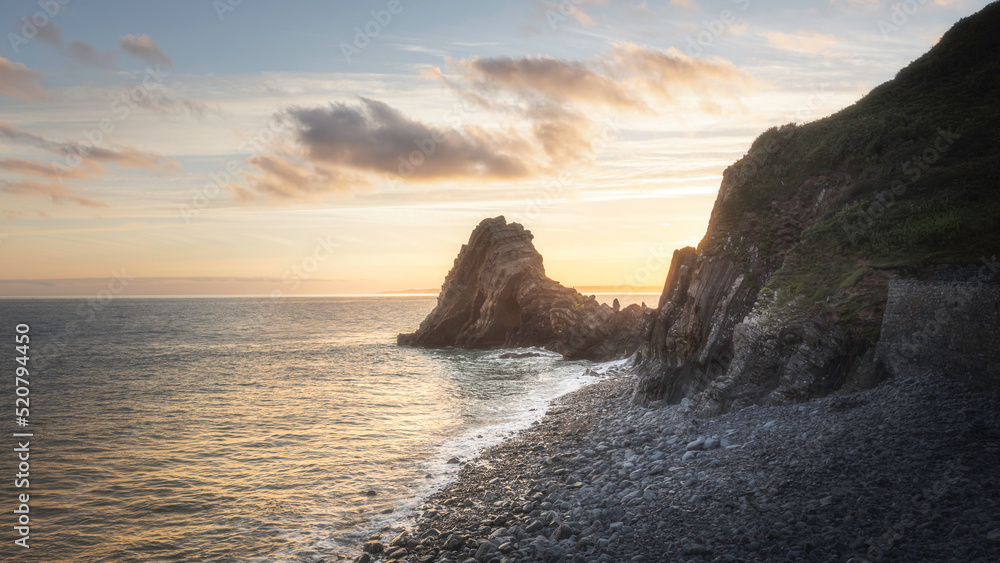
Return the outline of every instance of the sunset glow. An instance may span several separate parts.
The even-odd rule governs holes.
[[[2,22],[11,35],[0,50],[0,295],[94,295],[119,273],[130,279],[125,294],[345,294],[439,287],[462,242],[482,217],[503,215],[531,230],[550,276],[569,286],[662,286],[672,250],[700,241],[725,168],[745,153],[755,136],[775,124],[812,121],[845,107],[932,46],[950,24],[986,5],[979,1],[926,3],[895,28],[891,3],[839,0],[817,4],[736,0],[729,2],[408,2],[355,3],[113,2],[67,4],[34,31],[25,24],[40,8],[32,1],[5,7]]]

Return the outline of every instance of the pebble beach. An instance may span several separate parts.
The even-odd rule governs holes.
[[[708,419],[694,417],[683,404],[647,409],[631,403],[634,378],[611,369],[604,379],[555,400],[541,421],[463,463],[456,480],[424,501],[411,527],[382,529],[366,541],[356,562],[460,562],[464,563],[662,561],[1000,561],[1000,396],[937,375],[923,374],[895,378],[874,389],[816,399],[799,405],[750,408]]]

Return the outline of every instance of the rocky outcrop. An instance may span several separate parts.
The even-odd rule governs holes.
[[[727,369],[733,354],[732,341],[733,327],[750,311],[757,289],[730,259],[705,257],[694,248],[688,247],[674,252],[668,275],[649,334],[635,359],[640,375],[636,393],[640,398],[674,403],[706,387],[714,378]]]
[[[884,373],[873,366],[870,343],[836,321],[831,312],[821,309],[817,314],[806,314],[791,307],[774,307],[769,295],[759,296],[752,312],[733,327],[730,363],[724,368],[719,369],[707,384],[689,396],[692,410],[700,416],[710,416],[755,405],[777,406],[801,402],[842,389],[860,389],[872,387],[884,378]]]
[[[765,209],[748,212],[736,218],[726,217],[733,200],[739,197],[740,180],[748,169],[756,166],[753,154],[726,170],[706,236],[698,249],[690,247],[676,250],[651,328],[632,365],[638,379],[634,400],[642,405],[660,401],[672,404],[690,398],[701,413],[718,413],[750,404],[779,404],[815,396],[813,390],[839,387],[843,381],[830,385],[829,367],[856,354],[852,338],[837,334],[838,328],[815,314],[804,316],[795,303],[776,312],[775,299],[761,299],[762,293],[773,296],[774,292],[763,288],[782,267],[801,260],[794,250],[805,229],[830,210],[838,196],[851,189],[851,178],[839,172],[809,176],[792,196]],[[815,341],[829,348],[804,350],[796,357],[792,346]]]
[[[633,399],[642,405],[658,401],[674,404],[686,399],[698,414],[708,416],[753,405],[780,405],[802,401],[849,386],[866,389],[884,377],[871,369],[871,343],[854,324],[841,322],[840,314],[823,302],[810,302],[808,297],[768,286],[780,286],[810,258],[803,233],[833,209],[838,199],[854,188],[850,177],[842,174],[819,174],[808,177],[788,199],[774,202],[767,210],[750,212],[727,226],[724,212],[742,168],[748,165],[745,159],[726,171],[709,228],[701,247],[676,250],[659,304],[646,339],[632,363],[639,380]],[[878,275],[866,277],[866,291],[877,295],[888,282]]]
[[[652,313],[635,304],[617,311],[606,304],[598,303],[594,296],[587,297],[546,277],[541,256],[532,245],[532,234],[517,223],[509,223],[501,216],[482,221],[462,248],[442,287],[436,306],[414,333],[398,335],[397,342],[401,345],[425,347],[454,347],[474,349],[527,347],[541,347],[574,359],[604,360],[626,357],[638,347],[646,330],[646,318]]]
[[[753,405],[791,404],[838,391],[871,387],[892,374],[928,368],[992,386],[997,379],[995,302],[985,298],[946,310],[934,302],[945,287],[895,286],[900,278],[926,279],[942,269],[956,273],[980,270],[1000,245],[1000,206],[991,204],[1000,173],[996,164],[1000,149],[1000,117],[994,102],[1000,90],[1000,40],[994,31],[1000,23],[1000,2],[954,25],[934,48],[857,103],[831,116],[803,125],[789,124],[769,129],[754,141],[747,154],[725,171],[708,228],[698,248],[677,251],[651,328],[631,367],[639,378],[633,400],[641,405],[682,402],[699,414],[711,415]],[[905,340],[933,325],[936,311],[950,311],[954,323],[915,346]],[[932,154],[934,162],[916,172],[914,154]],[[974,336],[963,322],[981,327]],[[917,303],[918,312],[907,310],[903,303]]]

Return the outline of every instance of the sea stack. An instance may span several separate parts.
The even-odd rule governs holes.
[[[451,271],[446,277],[436,306],[415,333],[398,335],[397,342],[401,345],[435,348],[450,347],[473,349],[536,347],[548,349],[571,359],[607,360],[625,357],[635,351],[643,339],[647,316],[641,306],[631,305],[619,311],[598,302],[595,296],[585,296],[545,276],[542,258],[532,244],[533,235],[520,224],[507,222],[503,216],[483,220],[475,229],[467,244],[462,247]]]

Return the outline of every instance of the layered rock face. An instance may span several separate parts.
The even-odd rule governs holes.
[[[745,156],[725,171],[706,235],[698,247],[677,251],[654,320],[632,367],[639,379],[633,400],[639,404],[683,402],[697,414],[712,415],[754,404],[775,405],[794,403],[836,391],[867,388],[898,372],[933,368],[960,379],[996,386],[996,288],[977,288],[978,299],[948,309],[934,303],[955,292],[945,286],[899,285],[900,278],[926,280],[944,265],[957,271],[994,269],[1000,241],[1000,206],[993,203],[1000,180],[1000,117],[995,101],[1000,93],[1000,35],[1000,1],[953,26],[934,48],[857,103],[829,117],[802,125],[788,124],[765,131]],[[906,339],[925,332],[933,320],[941,330],[914,344]],[[917,154],[931,155],[933,162],[914,160]],[[948,324],[931,316],[950,314]],[[883,324],[888,296],[890,309]]]
[[[808,178],[793,196],[764,210],[745,214],[732,226],[721,226],[720,213],[734,193],[736,180],[748,163],[743,160],[726,170],[710,226],[700,249],[688,247],[675,252],[661,298],[646,339],[636,355],[632,368],[639,377],[633,400],[643,405],[658,401],[674,404],[687,399],[699,414],[711,415],[754,404],[787,404],[827,393],[870,374],[858,372],[857,364],[870,345],[853,331],[837,324],[822,306],[800,307],[801,302],[778,303],[773,292],[765,287],[777,271],[801,260],[795,251],[804,230],[830,211],[838,197],[852,188],[852,178],[839,174],[821,174]],[[751,233],[766,224],[766,237],[738,233]]]
[[[645,334],[647,319],[652,313],[635,304],[618,311],[605,304],[599,304],[593,296],[587,297],[546,277],[541,256],[532,245],[532,234],[517,223],[509,223],[501,216],[482,221],[462,248],[444,283],[435,308],[414,333],[398,335],[397,342],[401,345],[424,347],[454,347],[474,349],[526,347],[534,346],[554,351],[572,359],[606,360],[625,357],[635,351]]]
[[[694,248],[688,247],[674,252],[664,290],[648,335],[635,360],[641,374],[636,392],[643,399],[658,399],[673,403],[706,387],[714,378],[727,369],[733,354],[731,339],[734,326],[750,311],[756,290],[730,259],[705,257]]]

